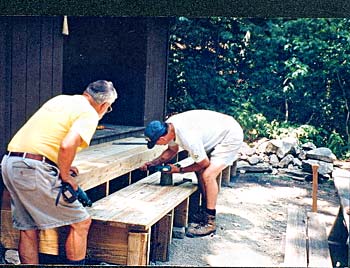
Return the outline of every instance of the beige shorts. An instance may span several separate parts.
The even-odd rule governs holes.
[[[61,195],[59,202],[56,207],[55,202],[61,185],[61,181],[57,167],[51,165],[40,161],[29,159],[23,159],[22,157],[10,156],[5,155],[2,160],[1,164],[3,181],[11,196],[11,205],[13,224],[14,228],[21,230],[42,229],[48,229],[68,225],[86,220],[90,217],[87,211],[78,200],[68,204]]]
[[[237,135],[237,132],[233,133],[234,132],[229,132],[225,137],[223,141],[215,146],[213,150],[209,153],[210,162],[217,164],[223,164],[227,166],[233,165],[231,164],[238,159],[238,152],[243,143],[243,130],[241,134],[242,135]]]

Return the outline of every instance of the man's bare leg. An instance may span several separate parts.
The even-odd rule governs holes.
[[[210,209],[215,209],[217,200],[218,192],[219,190],[216,178],[220,173],[226,166],[227,165],[221,164],[216,164],[210,163],[210,164],[205,170],[202,174],[202,179],[206,194],[206,198],[207,208]]]
[[[88,233],[91,223],[91,218],[88,219],[81,222],[72,224],[70,225],[70,229],[66,242],[65,246],[66,250],[66,257],[68,260],[75,261],[79,261],[85,259],[86,255],[87,245],[87,239]]]
[[[23,264],[39,264],[38,247],[38,235],[39,231],[37,230],[21,230],[20,233],[19,243],[18,247],[19,257],[22,265]]]
[[[203,221],[197,225],[193,225],[188,228],[186,235],[190,237],[204,236],[210,234],[215,233],[216,229],[216,205],[219,188],[216,179],[220,172],[227,166],[223,164],[216,164],[210,163],[210,164],[201,175],[201,180],[203,183],[203,188],[205,189],[206,199],[206,205],[205,212],[203,216]]]

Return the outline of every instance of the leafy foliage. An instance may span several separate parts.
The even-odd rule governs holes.
[[[258,19],[215,17],[207,18],[190,18],[181,17],[176,19],[171,31],[170,39],[168,103],[168,113],[179,112],[191,109],[209,109],[230,114],[240,122],[245,131],[245,139],[252,140],[262,136],[273,137],[277,135],[286,135],[290,132],[295,133],[305,140],[311,140],[320,146],[328,146],[339,156],[346,157],[350,150],[349,123],[350,113],[349,109],[350,101],[350,53],[350,19]]]

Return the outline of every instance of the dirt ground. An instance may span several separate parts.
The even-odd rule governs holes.
[[[311,211],[312,201],[312,184],[308,182],[302,182],[293,180],[288,177],[276,176],[265,174],[242,174],[235,179],[232,188],[223,186],[219,194],[217,208],[217,231],[215,235],[198,238],[173,239],[171,244],[168,262],[156,262],[151,264],[157,266],[197,266],[232,267],[236,266],[243,267],[268,267],[279,266],[283,261],[288,204],[297,204],[305,207],[307,211]],[[332,180],[319,184],[318,197],[318,211],[325,221],[328,235],[339,208],[339,202]],[[341,266],[347,266],[344,257],[333,261]]]

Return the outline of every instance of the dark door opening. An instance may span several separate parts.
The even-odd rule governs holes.
[[[113,105],[113,111],[105,115],[100,123],[105,129],[98,129],[95,134],[92,143],[98,143],[128,136],[134,134],[139,134],[143,129],[143,114],[146,61],[146,25],[144,19],[140,18],[87,17],[68,17],[69,29],[69,35],[65,37],[64,43],[63,76],[63,94],[81,94],[82,92],[89,83],[100,79],[112,81],[118,93],[118,98]]]
[[[89,83],[100,79],[112,81],[118,92],[119,97],[113,105],[113,111],[104,117],[100,122],[114,125],[143,126],[143,111],[145,80],[144,78],[146,66],[145,33],[145,24],[142,18],[86,17],[69,17],[69,34],[64,41],[63,84],[63,94],[80,94]]]

